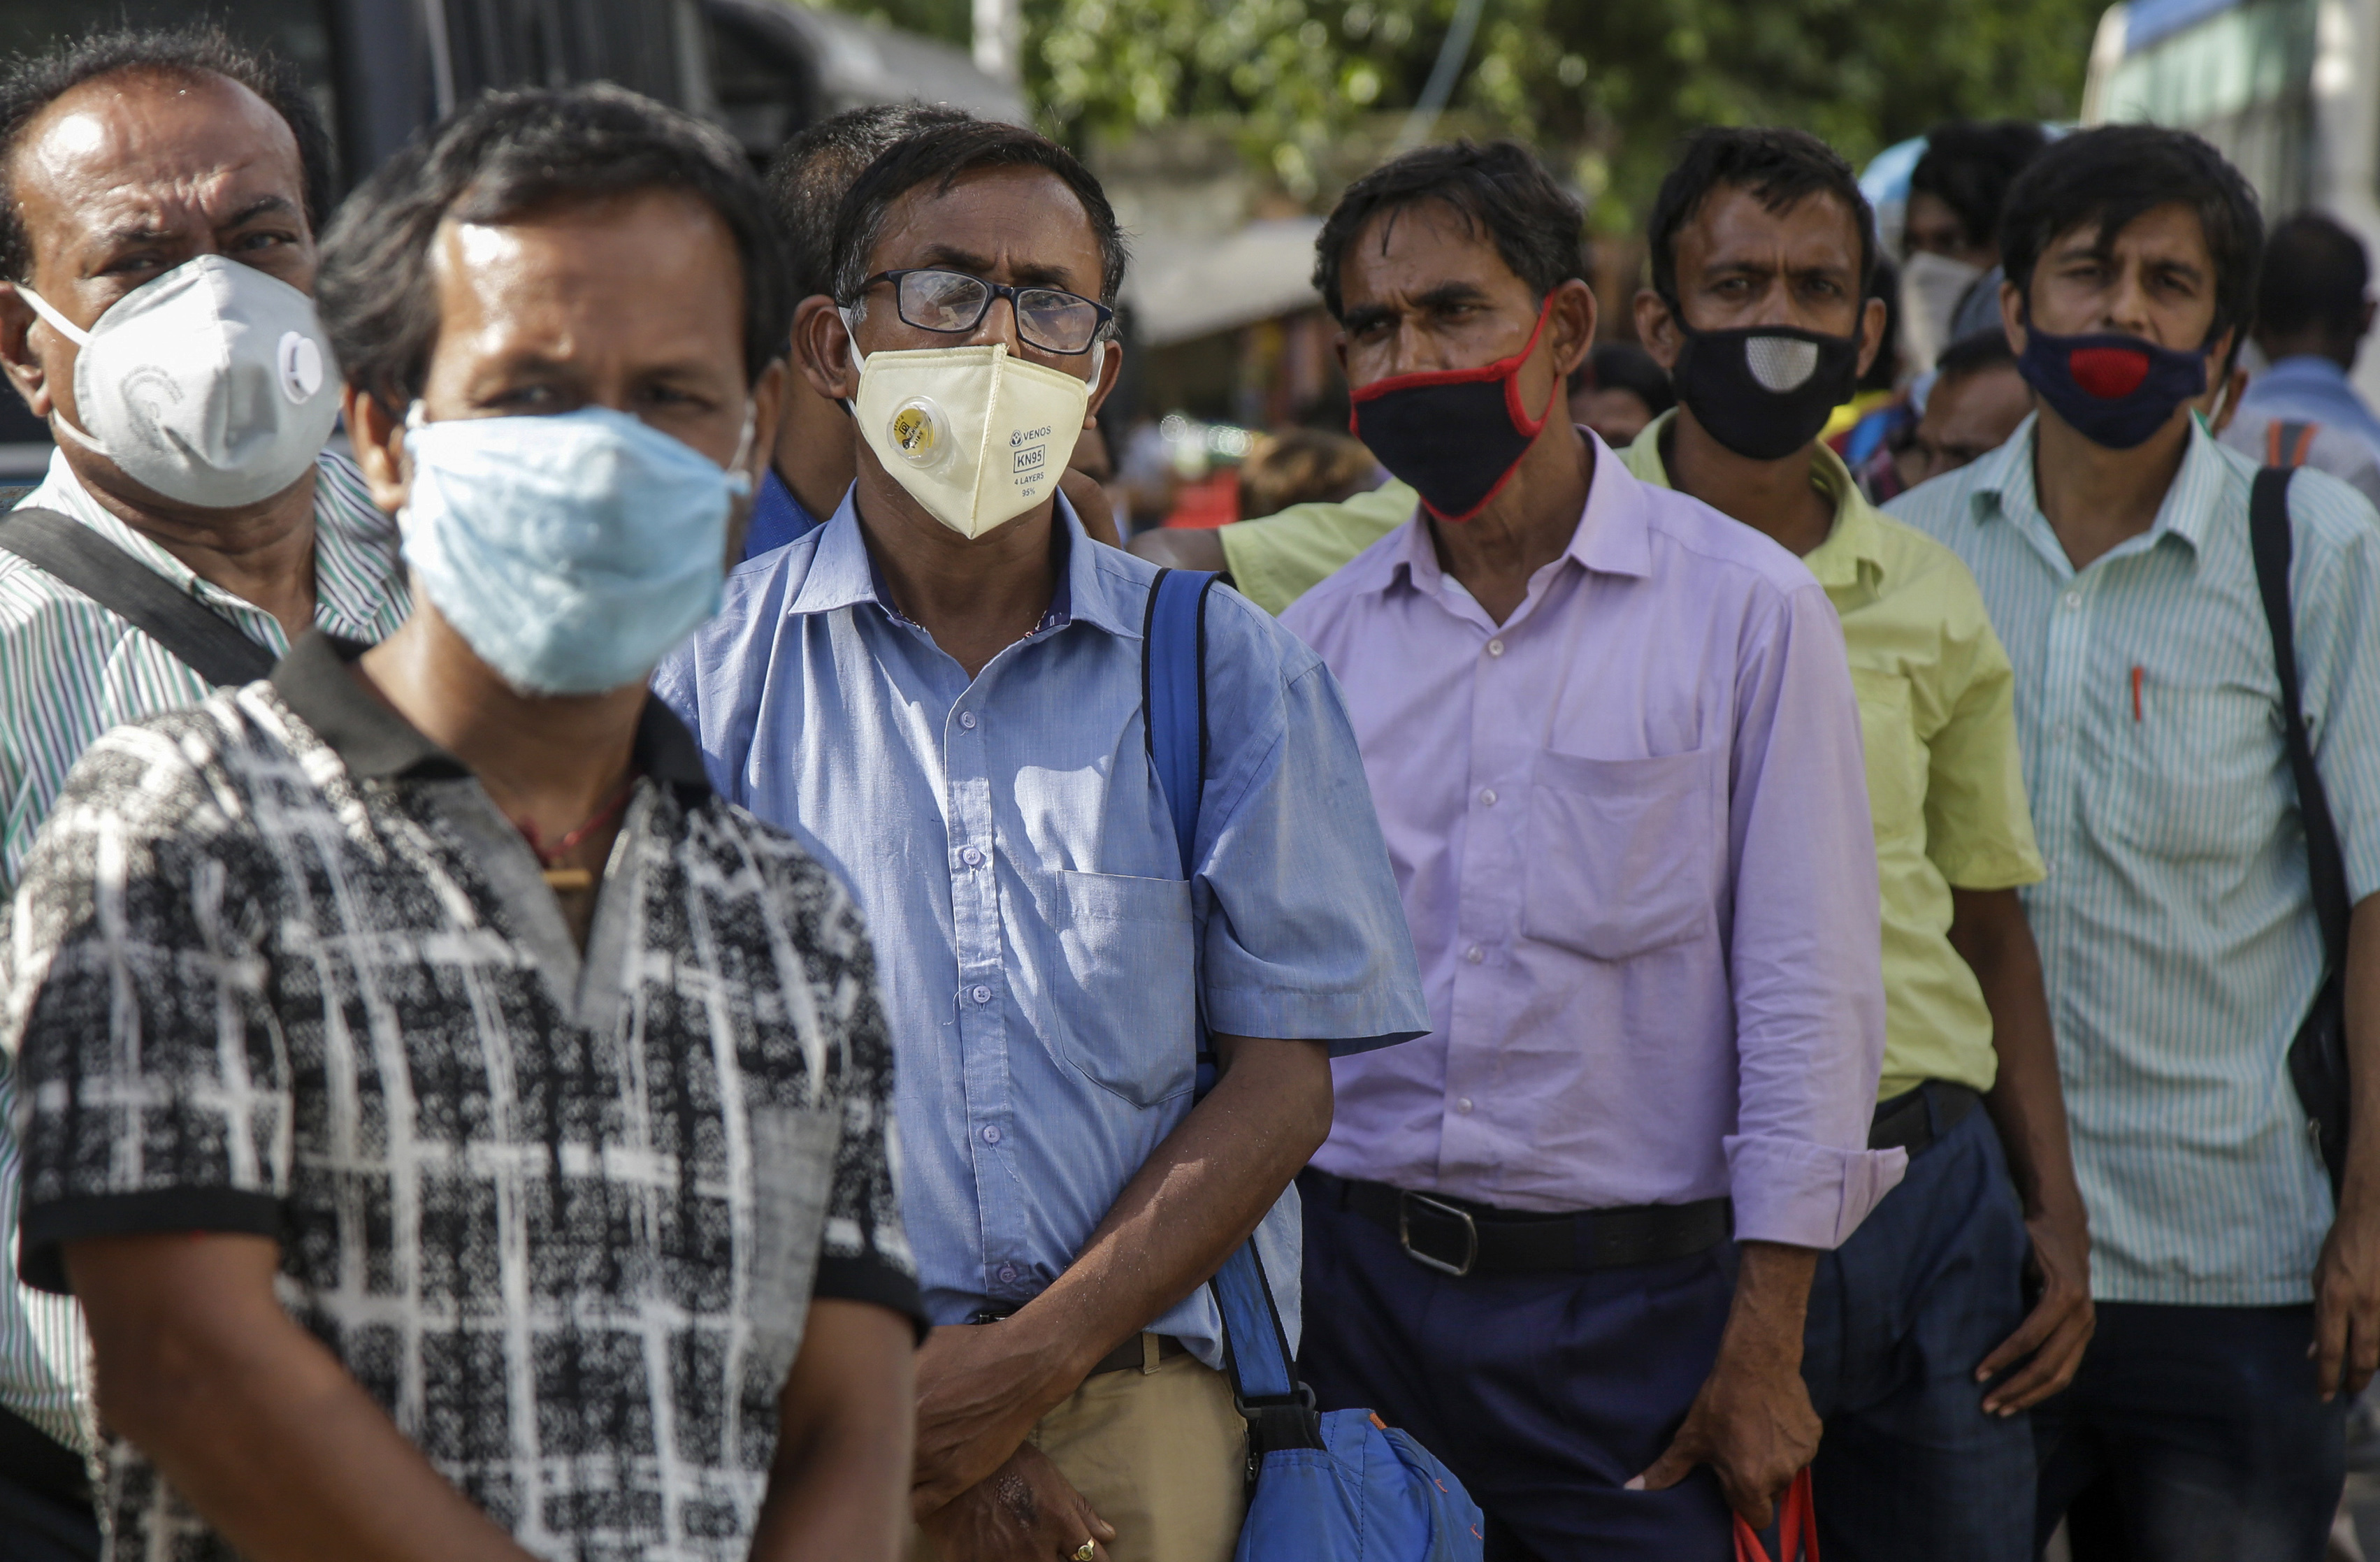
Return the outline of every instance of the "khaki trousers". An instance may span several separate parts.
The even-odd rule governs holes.
[[[1143,1336],[1151,1365],[1097,1374],[1039,1422],[1028,1438],[1119,1533],[1105,1554],[1115,1562],[1231,1562],[1244,1514],[1246,1423],[1234,1408],[1228,1378],[1185,1354],[1155,1362],[1152,1337]],[[909,1562],[943,1562],[921,1536],[913,1536]]]

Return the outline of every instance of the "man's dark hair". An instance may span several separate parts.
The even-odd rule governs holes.
[[[1676,394],[1670,376],[1645,348],[1631,343],[1608,343],[1597,345],[1572,374],[1566,389],[1571,394],[1588,389],[1626,391],[1636,395],[1656,417],[1675,406]]]
[[[1747,190],[1772,214],[1784,212],[1811,196],[1828,195],[1840,201],[1856,229],[1860,248],[1857,297],[1868,297],[1876,255],[1873,214],[1850,165],[1826,143],[1804,131],[1782,127],[1706,127],[1686,137],[1679,160],[1659,186],[1647,226],[1652,288],[1676,308],[1676,238],[1714,190],[1725,188]]]
[[[832,291],[834,227],[842,200],[859,174],[890,146],[925,129],[970,119],[965,110],[912,103],[868,105],[845,111],[813,125],[785,145],[771,163],[764,178],[770,207],[787,266],[793,296],[797,299]]]
[[[2318,329],[2336,348],[2350,350],[2362,334],[2370,273],[2367,253],[2355,235],[2328,215],[2304,211],[2281,221],[2266,240],[2256,301],[2257,331],[2287,338]]]
[[[835,222],[832,269],[834,297],[844,308],[858,303],[869,258],[892,203],[912,189],[929,185],[942,194],[968,173],[992,168],[1038,168],[1052,174],[1073,192],[1083,207],[1101,258],[1100,302],[1113,307],[1122,285],[1127,257],[1124,240],[1111,205],[1099,183],[1070,151],[1032,130],[1002,121],[966,119],[929,128],[892,144],[862,171],[844,196]]]
[[[300,160],[305,215],[310,228],[320,236],[334,200],[334,151],[323,122],[292,67],[273,54],[237,43],[218,28],[204,26],[165,30],[120,30],[61,42],[40,54],[18,57],[0,74],[0,278],[30,281],[34,259],[13,176],[14,160],[29,126],[54,103],[79,86],[104,78],[128,74],[183,80],[212,75],[247,88],[278,114],[292,132]]]
[[[780,354],[789,327],[792,299],[759,179],[735,142],[715,127],[624,89],[601,83],[559,90],[533,89],[490,95],[435,126],[379,169],[344,204],[326,239],[317,290],[321,312],[347,381],[398,413],[421,391],[440,327],[432,271],[432,249],[441,223],[499,224],[545,209],[653,189],[681,190],[714,210],[732,236],[742,266],[745,368],[753,380]]]
[[[1348,187],[1318,234],[1313,282],[1333,319],[1343,318],[1342,275],[1346,256],[1373,216],[1435,201],[1452,210],[1475,235],[1485,233],[1507,266],[1541,299],[1570,278],[1585,279],[1584,209],[1527,149],[1508,139],[1479,146],[1467,140],[1415,149],[1388,162]]]
[[[2196,214],[2215,269],[2216,310],[2206,341],[2251,322],[2263,245],[2263,226],[2256,198],[2238,171],[2203,139],[2188,131],[2127,123],[2099,126],[2070,134],[2048,146],[2013,182],[2002,212],[1999,243],[2005,276],[2028,299],[2034,268],[2044,251],[2060,236],[2086,228],[2094,231],[2101,252],[2108,251],[2124,227],[2155,208],[2180,202]]]
[[[1937,384],[1963,379],[1991,369],[2004,367],[2013,369],[2018,362],[2002,329],[1995,327],[1959,338],[1941,352],[1936,361]]]
[[[2047,144],[2046,134],[2037,123],[2009,119],[1985,122],[1952,120],[1927,132],[1927,147],[1910,175],[1909,194],[1930,194],[1946,204],[1958,218],[1965,242],[1972,248],[1994,244],[2006,195],[2012,181]]]

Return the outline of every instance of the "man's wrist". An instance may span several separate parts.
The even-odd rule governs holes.
[[[1099,1344],[1101,1335],[1095,1321],[1072,1317],[1062,1298],[1047,1293],[993,1326],[1003,1331],[1002,1343],[1014,1343],[1015,1358],[1025,1374],[1026,1392],[1038,1413],[1057,1406],[1077,1390],[1108,1350]]]

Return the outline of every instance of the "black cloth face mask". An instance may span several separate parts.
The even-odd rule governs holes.
[[[1524,346],[1515,355],[1475,369],[1417,371],[1377,381],[1352,392],[1351,430],[1391,475],[1416,490],[1428,514],[1446,523],[1473,520],[1500,493],[1543,428],[1563,386],[1558,377],[1544,410],[1529,418],[1519,396],[1518,371],[1536,345],[1550,310],[1550,294]]]
[[[1678,396],[1703,428],[1726,449],[1753,461],[1779,461],[1807,446],[1823,430],[1835,408],[1852,397],[1858,371],[1860,335],[1832,336],[1779,324],[1701,332],[1686,324],[1681,306],[1670,300],[1670,312],[1682,340],[1671,375]]]
[[[2163,428],[2183,403],[2204,394],[2207,386],[2208,354],[2167,348],[2144,339],[2113,332],[2055,336],[2031,325],[2028,313],[2026,347],[2017,362],[2022,377],[2061,418],[2090,442],[2110,450],[2137,448]]]

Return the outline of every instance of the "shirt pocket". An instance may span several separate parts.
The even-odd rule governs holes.
[[[745,1266],[748,1289],[746,1309],[752,1342],[749,1387],[762,1391],[771,1403],[798,1350],[814,1285],[841,1141],[841,1115],[834,1109],[755,1105],[747,1109],[750,1246]]]
[[[1545,751],[1537,756],[1530,797],[1522,928],[1526,937],[1612,963],[1716,934],[1715,891],[1727,844],[1719,781],[1724,751],[1710,748],[1653,758],[1606,760]]]
[[[1876,841],[1882,842],[1923,835],[1928,754],[1916,734],[1911,684],[1905,675],[1894,672],[1852,668],[1852,674],[1861,722],[1866,782]]]
[[[1075,871],[1059,871],[1055,931],[1060,958],[1050,975],[1048,1025],[1065,1061],[1076,1072],[1135,1107],[1149,1108],[1192,1089],[1196,1069],[1195,956],[1190,889],[1185,881]]]
[[[2262,851],[2274,828],[2280,802],[2274,790],[2281,760],[2281,739],[2272,702],[2252,689],[2228,686],[2163,687],[2152,680],[2143,686],[2140,720],[2115,722],[2116,760],[2104,791],[2084,781],[2086,798],[2095,795],[2107,834],[2158,860],[2204,863],[2245,859]]]

